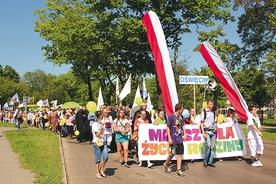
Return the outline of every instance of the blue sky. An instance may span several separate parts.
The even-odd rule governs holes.
[[[41,38],[37,32],[34,32],[34,20],[38,18],[34,16],[35,9],[42,9],[45,5],[45,0],[0,0],[0,26],[1,24],[0,33],[0,63],[3,67],[8,65],[15,69],[21,76],[28,71],[33,71],[37,69],[41,69],[47,73],[51,73],[57,75],[67,73],[70,68],[70,65],[55,66],[50,62],[44,62],[43,52],[40,47],[46,45],[46,41]],[[193,33],[188,35],[183,35],[183,45],[181,49],[180,57],[189,57],[189,69],[198,68],[198,69],[203,66],[207,66],[206,63],[199,52],[192,52],[193,48],[198,44],[196,31],[194,29]],[[240,38],[236,32],[237,26],[235,22],[226,26],[225,29],[227,36],[231,43],[240,43]],[[239,16],[241,12],[234,12],[234,15]]]

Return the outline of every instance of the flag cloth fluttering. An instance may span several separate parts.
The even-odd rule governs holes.
[[[147,91],[146,87],[145,78],[143,78],[143,89],[142,93],[143,97],[143,100],[145,100],[147,96]]]
[[[3,107],[5,109],[9,108],[8,107],[8,102],[6,102]]]
[[[241,120],[244,122],[248,121],[252,124],[253,119],[251,114],[248,109],[248,107],[240,92],[233,79],[220,57],[210,43],[206,42],[205,42],[201,45],[200,50],[200,52],[214,74],[220,82],[227,96],[227,97],[238,114]]]
[[[147,97],[148,95],[147,102],[147,107],[146,112],[147,110],[150,114],[153,109],[150,97],[150,95],[148,92]]]
[[[97,106],[97,110],[100,110],[100,108],[104,103],[103,96],[102,95],[101,88],[100,86],[98,97]]]
[[[122,101],[129,93],[130,95],[131,90],[131,73],[126,83],[121,92],[119,96],[119,99]]]
[[[171,62],[165,38],[161,24],[159,19],[157,15],[152,11],[148,11],[144,16],[142,21],[146,28],[148,40],[151,48],[155,63],[156,71],[164,102],[166,112],[167,116],[174,112],[174,107],[178,102],[178,98],[173,70],[172,69]]]
[[[118,97],[120,93],[119,90],[119,78],[117,76],[116,87],[116,94]]]
[[[10,103],[12,105],[14,105],[14,103],[19,102],[18,94],[17,93],[11,98]]]
[[[41,100],[40,99],[37,103],[38,106],[41,107],[43,106],[43,101]]]
[[[46,106],[50,104],[49,103],[48,99],[46,99],[42,102],[42,106]]]
[[[139,106],[136,102],[136,98],[139,97],[141,97],[140,92],[140,90],[139,85],[138,85],[134,99],[133,106],[132,104],[132,109],[135,107]]]
[[[54,100],[49,103],[52,104],[53,107],[56,107],[57,105],[57,100]]]

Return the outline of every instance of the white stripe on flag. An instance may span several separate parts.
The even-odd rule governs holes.
[[[161,90],[167,115],[169,115],[174,112],[174,108],[175,106],[178,102],[178,94],[177,96],[175,81],[168,50],[165,38],[161,24],[157,15],[153,11],[149,11],[144,16],[142,21],[145,26],[147,30],[147,35],[148,39],[152,52],[155,62],[156,67],[156,71],[160,85]]]
[[[235,109],[238,114],[240,118],[243,122],[247,122],[248,120],[248,124],[252,124],[253,123],[252,116],[248,109],[248,107],[240,92],[233,79],[231,75],[222,61],[220,57],[210,43],[206,42],[205,42],[201,45],[200,50],[200,52],[208,64],[210,68],[213,72],[222,85],[227,96],[229,100]]]

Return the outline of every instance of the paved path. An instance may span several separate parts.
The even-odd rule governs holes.
[[[106,166],[106,171],[108,177],[100,180],[95,178],[95,165],[93,147],[88,143],[79,143],[74,139],[60,138],[62,159],[64,162],[64,175],[63,184],[80,184],[101,183],[106,184],[129,183],[133,184],[144,183],[152,184],[171,183],[206,183],[221,183],[225,184],[232,183],[275,183],[276,177],[275,175],[276,171],[275,165],[276,155],[276,141],[265,142],[265,154],[260,158],[265,167],[259,168],[254,168],[249,165],[249,156],[248,154],[243,157],[243,161],[239,161],[227,159],[222,162],[216,162],[216,168],[206,167],[205,169],[202,165],[202,160],[199,160],[194,163],[190,163],[189,161],[185,161],[182,167],[185,171],[186,177],[178,177],[175,172],[168,174],[165,173],[163,169],[162,163],[155,162],[153,169],[149,169],[146,167],[140,167],[131,160],[131,168],[122,167],[118,161],[116,153],[109,153],[109,160]],[[21,168],[18,161],[18,157],[12,150],[6,138],[4,137],[0,137],[0,184],[12,184],[16,183],[23,184],[31,184],[34,179],[34,174],[27,170]],[[14,130],[14,128],[0,128],[0,132],[7,130]]]
[[[18,155],[13,152],[11,147],[8,141],[5,136],[1,136],[3,137],[0,137],[0,184],[29,184],[33,183],[34,178],[35,176],[33,172],[32,174],[29,170],[22,168],[19,162]],[[15,130],[15,128],[12,128],[0,127],[0,133],[1,135],[3,131],[11,130]]]

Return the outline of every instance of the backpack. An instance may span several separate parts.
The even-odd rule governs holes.
[[[207,114],[205,109],[203,109],[204,113],[204,117],[203,122],[203,124],[206,118],[206,114]],[[215,112],[214,111],[210,111],[213,112],[214,116],[214,121],[215,119]]]

